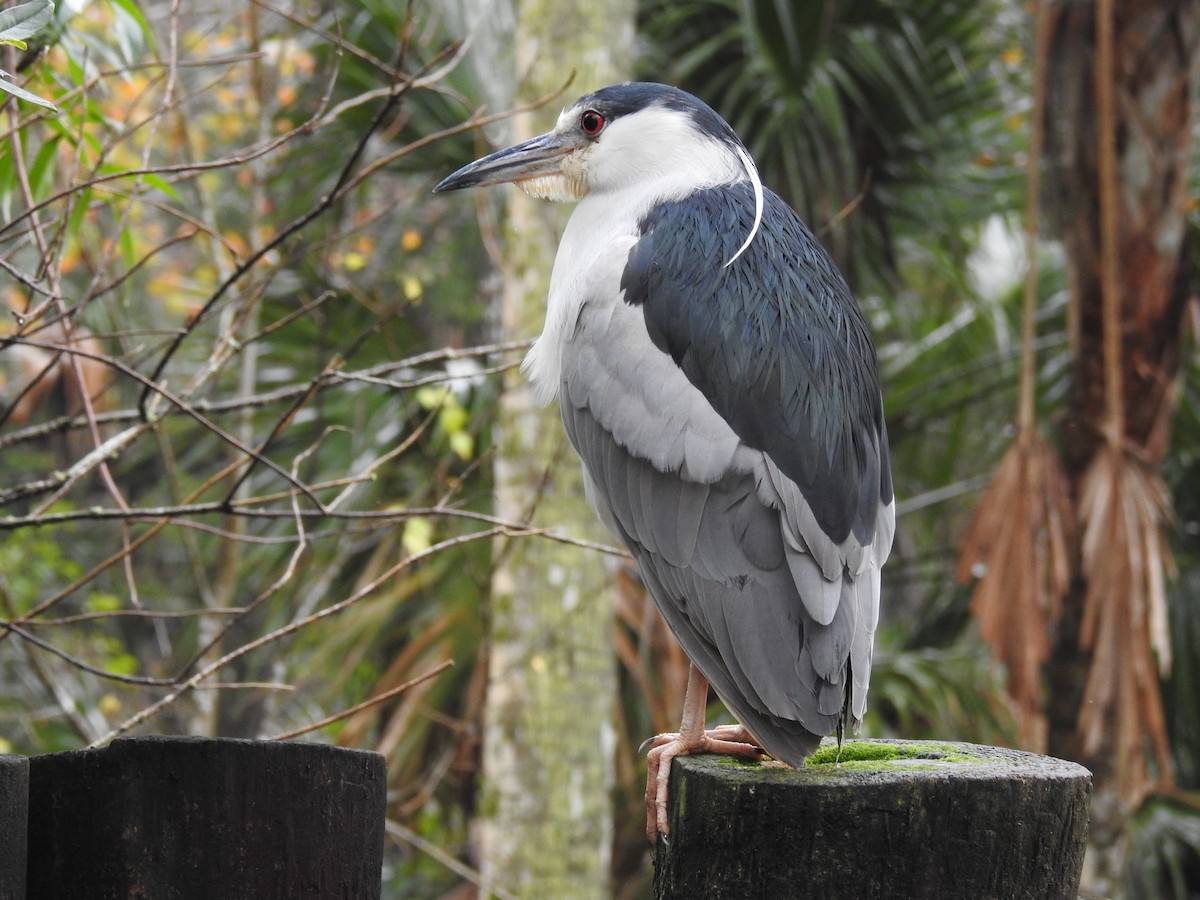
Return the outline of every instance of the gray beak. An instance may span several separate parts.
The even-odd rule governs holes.
[[[514,183],[537,177],[560,174],[561,158],[576,148],[565,136],[550,132],[481,158],[456,171],[434,187],[434,192],[442,192],[507,183]]]

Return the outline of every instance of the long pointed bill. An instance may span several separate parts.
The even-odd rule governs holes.
[[[514,183],[527,188],[527,183],[539,179],[562,177],[561,164],[564,157],[576,148],[565,136],[550,132],[476,160],[444,179],[433,189],[436,193],[506,183]]]

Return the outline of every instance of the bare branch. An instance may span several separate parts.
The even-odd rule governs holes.
[[[256,650],[294,634],[317,621],[338,614],[372,593],[397,575],[424,560],[450,548],[480,540],[485,540],[509,533],[507,528],[494,528],[445,540],[421,552],[403,559],[341,601],[244,644],[204,667],[164,697],[144,708],[92,743],[90,747],[102,746],[153,717],[208,678],[220,671],[234,661]]]
[[[305,485],[294,480],[289,473],[273,461],[266,458],[208,419],[193,407],[153,380],[112,357],[91,353],[78,347],[66,348],[59,345],[47,344],[18,337],[11,337],[0,341],[0,350],[8,343],[54,350],[68,350],[70,355],[88,358],[112,367],[127,377],[143,385],[146,393],[154,394],[172,404],[179,411],[189,416],[224,441],[237,449],[248,458],[265,465],[310,499],[318,509],[322,508],[321,503]],[[144,411],[146,427],[152,426],[161,416],[160,411]],[[9,500],[5,492],[0,491],[0,506]]]
[[[445,660],[433,669],[402,684],[342,711],[306,726],[276,735],[270,739],[280,741],[288,740],[315,731],[393,698],[413,687],[434,677],[453,665],[453,660]]]
[[[380,364],[358,371],[332,373],[318,388],[323,391],[343,383],[359,381],[403,390],[434,384],[453,382],[462,378],[459,374],[440,372],[417,378],[387,378],[391,373],[408,373],[422,366],[438,362],[512,353],[528,350],[531,340],[520,340],[462,349],[446,348],[428,352],[399,361]],[[293,401],[309,391],[312,382],[287,386],[256,395],[209,400],[198,399],[188,402],[189,409],[204,415],[216,415]],[[0,450],[26,442],[40,440],[51,435],[86,426],[85,420],[76,416],[63,416],[0,437]],[[96,420],[101,425],[124,424],[141,420],[141,415],[136,409],[97,413]],[[473,375],[480,376],[498,374],[516,367],[517,361],[483,369]],[[163,418],[185,411],[181,409],[168,408],[159,412]],[[0,351],[6,342],[0,338]]]

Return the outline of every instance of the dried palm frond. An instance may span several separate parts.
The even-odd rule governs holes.
[[[1008,689],[1019,709],[1022,742],[1038,749],[1045,743],[1045,724],[1041,709],[1041,667],[1050,654],[1049,629],[1061,613],[1061,601],[1069,585],[1072,515],[1067,486],[1055,452],[1034,430],[1022,429],[1002,460],[991,483],[985,491],[961,547],[956,576],[962,584],[977,578],[971,605],[982,635],[1008,669]]]
[[[1169,494],[1161,478],[1135,454],[1109,443],[1099,452],[1082,478],[1078,518],[1082,531],[1081,566],[1087,583],[1080,640],[1093,653],[1077,726],[1087,755],[1101,751],[1106,737],[1110,738],[1119,795],[1132,807],[1153,787],[1169,788],[1171,780],[1168,740],[1158,678],[1170,668],[1170,651],[1164,575],[1173,564],[1163,529],[1169,518]],[[1157,758],[1157,779],[1150,777],[1145,752],[1147,737]]]

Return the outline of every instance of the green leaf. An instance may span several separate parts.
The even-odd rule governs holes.
[[[123,228],[118,237],[118,244],[121,250],[123,261],[127,267],[132,268],[136,265],[137,259],[136,246],[132,229],[128,228]]]
[[[116,675],[132,676],[137,673],[140,665],[139,660],[131,654],[127,653],[119,653],[108,660],[105,666],[106,671]]]
[[[73,240],[77,237],[79,230],[82,225],[91,203],[93,193],[91,188],[83,188],[76,195],[74,204],[69,215],[65,235],[66,240]]]
[[[113,593],[101,591],[90,593],[86,600],[86,608],[91,612],[112,612],[121,609],[123,605],[121,599]]]
[[[26,40],[44,29],[53,19],[54,5],[50,0],[33,0],[0,11],[0,45],[8,44],[23,50],[27,49]],[[0,90],[47,109],[57,112],[57,108],[51,103],[13,84],[4,78],[0,78]]]
[[[141,176],[145,184],[158,190],[167,196],[177,201],[182,202],[182,198],[172,184],[160,176],[152,173],[147,173]]]
[[[55,112],[57,112],[57,107],[53,104],[7,81],[0,79],[0,91],[5,91],[19,98]]]
[[[112,7],[115,13],[113,25],[110,35],[122,58],[128,63],[135,61],[146,46],[153,45],[152,34],[146,20],[136,4],[125,0],[114,0]]]
[[[140,32],[142,39],[147,46],[153,46],[153,33],[144,15],[134,0],[113,0],[113,5],[127,17],[137,28]]]
[[[48,184],[56,149],[61,139],[58,134],[52,136],[42,144],[29,170],[29,184],[35,198],[42,199],[48,188]]]
[[[53,16],[54,4],[48,0],[33,0],[31,2],[20,4],[0,11],[0,41],[24,47],[23,41],[36,34],[49,24]]]

